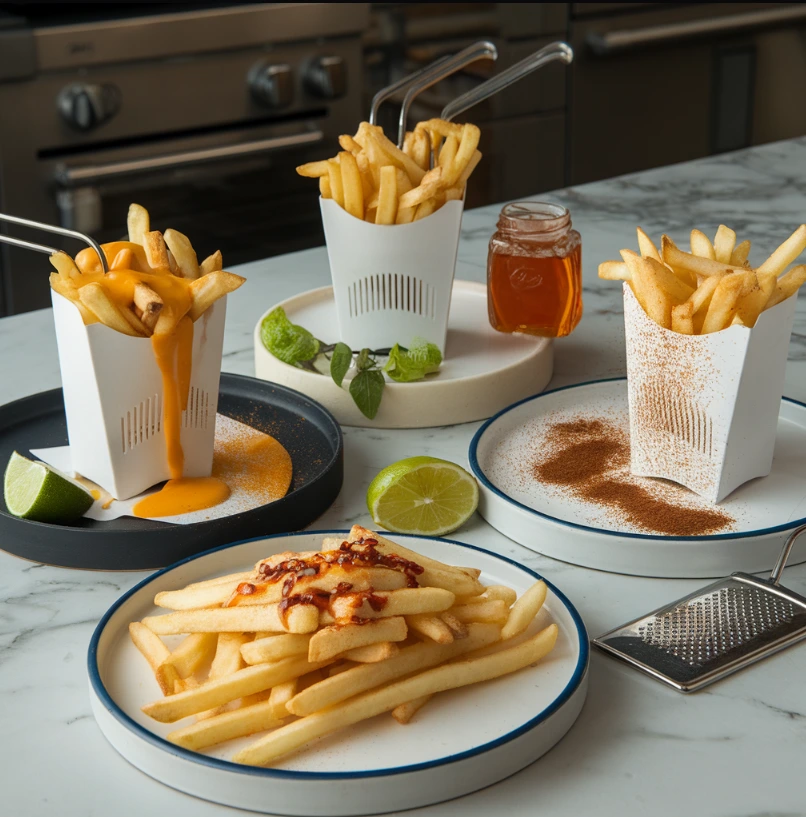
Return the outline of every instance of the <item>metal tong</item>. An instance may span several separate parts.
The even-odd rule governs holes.
[[[528,74],[555,60],[559,60],[567,64],[572,63],[574,55],[572,49],[566,42],[558,41],[548,45],[452,101],[441,111],[441,118],[450,121],[471,107],[488,98],[518,81]]]
[[[109,272],[109,268],[105,255],[100,246],[94,239],[82,233],[60,227],[22,218],[0,213],[0,220],[76,239],[82,241],[96,251],[105,274]],[[0,233],[0,242],[50,255],[60,252],[59,249],[45,245],[16,238]]]

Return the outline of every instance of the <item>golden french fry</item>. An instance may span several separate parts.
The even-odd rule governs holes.
[[[370,621],[365,624],[349,624],[321,629],[313,635],[309,644],[308,660],[312,662],[325,661],[355,648],[383,641],[403,641],[407,635],[405,619],[401,616],[394,616]]]
[[[446,202],[456,200],[461,200],[464,195],[464,190],[457,186],[446,189],[443,194]]]
[[[678,277],[660,262],[648,256],[643,258],[629,250],[622,250],[622,255],[628,268],[642,266],[645,270],[647,275],[652,277],[659,286],[675,301],[679,303],[690,297],[694,289]]]
[[[220,250],[218,250],[206,258],[200,265],[200,275],[204,276],[213,272],[223,270],[223,258]]]
[[[352,696],[382,685],[397,678],[435,666],[440,663],[490,645],[500,640],[500,627],[493,624],[469,624],[467,638],[447,644],[425,642],[402,648],[397,655],[380,663],[354,666],[317,684],[297,694],[288,705],[289,712],[299,716],[304,716],[339,703]]]
[[[201,666],[207,662],[214,653],[218,637],[213,633],[201,632],[187,636],[165,660],[160,667],[160,672],[168,665],[172,666],[180,678],[185,679],[194,674]]]
[[[806,247],[806,224],[803,224],[794,231],[791,236],[784,241],[757,270],[758,273],[773,273],[778,275],[801,254]]]
[[[774,273],[762,273],[761,275],[751,270],[745,274],[750,286],[744,287],[737,304],[736,315],[744,326],[753,327],[756,320],[767,304],[776,286],[777,278]]]
[[[440,614],[441,620],[448,626],[455,640],[458,640],[467,638],[469,632],[468,625],[461,621],[450,612],[444,612]]]
[[[241,654],[246,663],[251,665],[275,661],[292,656],[301,655],[307,656],[311,634],[279,634],[245,643],[241,648]]]
[[[134,287],[133,300],[135,306],[142,314],[141,319],[152,330],[155,323],[164,305],[163,298],[145,283],[137,282]]]
[[[158,231],[152,231],[145,234],[143,246],[145,250],[147,263],[152,270],[157,269],[170,269],[170,265],[167,247],[162,233]]]
[[[380,186],[378,196],[378,202],[375,223],[378,224],[390,225],[394,224],[397,212],[398,202],[396,167],[390,165],[380,168]]]
[[[414,207],[435,196],[443,186],[442,181],[444,172],[444,168],[440,166],[436,166],[425,175],[419,185],[400,197],[400,207]]]
[[[694,310],[694,306],[692,302],[691,301],[673,306],[671,312],[671,327],[672,331],[684,334],[694,334],[694,325],[693,320]]]
[[[49,260],[62,278],[66,280],[75,279],[80,279],[82,273],[71,256],[64,252],[60,251],[51,255]]]
[[[239,288],[247,279],[234,273],[223,271],[214,271],[191,282],[190,288],[192,299],[192,305],[188,314],[194,322],[216,301]]]
[[[353,137],[347,134],[339,135],[339,143],[343,150],[355,154],[361,152],[362,148],[360,144],[357,143]]]
[[[404,170],[413,182],[419,184],[425,175],[425,170],[418,165],[415,161],[400,150],[387,138],[383,135],[382,131],[374,130],[370,130],[368,134],[369,143],[374,145],[378,151],[386,160],[384,164],[390,163]]]
[[[708,276],[727,273],[736,268],[711,259],[686,253],[678,249],[672,240],[667,235],[662,236],[661,251],[663,262],[671,267],[676,271],[683,270],[697,275]]]
[[[738,244],[733,250],[730,257],[730,265],[737,267],[742,267],[748,259],[751,247],[751,243],[748,239]]]
[[[406,131],[404,136],[404,140],[402,148],[403,152],[407,155],[413,158],[412,155],[413,133],[412,131]]]
[[[336,159],[331,159],[327,161],[328,167],[328,171],[331,194],[332,199],[341,207],[344,208],[344,195],[340,164]]]
[[[649,258],[645,259],[630,251],[622,251],[625,262],[630,270],[632,277],[631,282],[637,299],[648,316],[659,325],[667,329],[671,329],[671,315],[672,299],[661,283],[653,264],[661,265]]]
[[[358,663],[365,664],[375,663],[386,660],[398,654],[399,648],[397,643],[386,641],[354,648],[342,654],[344,659]]]
[[[500,585],[492,585],[485,588],[484,593],[480,596],[475,597],[471,600],[463,600],[461,604],[474,603],[490,600],[502,600],[509,608],[517,599],[517,592],[508,586]]]
[[[537,581],[523,593],[510,610],[508,619],[501,632],[502,640],[507,640],[525,631],[542,607],[545,601],[547,593],[547,587],[544,581]]]
[[[458,183],[463,173],[472,159],[480,141],[480,130],[476,125],[465,123],[462,130],[462,136],[456,153],[446,170],[444,178],[444,186],[450,187]]]
[[[453,642],[454,636],[447,624],[440,617],[424,614],[406,616],[406,621],[409,628],[415,632],[439,644],[447,644]]]
[[[461,138],[463,126],[460,124],[451,122],[441,119],[436,118],[418,123],[415,129],[420,129],[436,133],[446,138],[452,135],[458,138]]]
[[[463,188],[471,175],[482,158],[482,155],[480,151],[476,150],[465,168],[460,175],[457,184]]]
[[[119,308],[113,303],[100,283],[94,281],[79,288],[79,299],[100,321],[110,328],[127,335],[135,337],[143,336],[134,329],[126,319]]]
[[[431,198],[423,202],[417,206],[413,217],[413,221],[424,219],[434,213],[438,208],[438,202],[436,198]]]
[[[200,751],[211,746],[233,739],[250,735],[280,726],[282,722],[274,714],[274,708],[269,700],[224,712],[172,732],[166,736],[170,742],[192,751]]]
[[[736,325],[745,327],[747,326],[744,322],[741,317],[737,312],[733,317],[730,324],[732,326]]]
[[[389,591],[374,591],[371,600],[366,599],[362,593],[348,593],[340,595],[331,601],[330,608],[336,621],[349,620],[355,617],[366,619],[384,618],[391,616],[403,616],[424,613],[438,613],[449,609],[455,602],[455,594],[442,588],[421,587],[417,588],[405,588]]]
[[[366,203],[372,196],[375,191],[372,172],[366,152],[362,151],[356,155],[356,161],[361,177],[363,194],[366,208]],[[329,178],[328,181],[328,196],[330,195],[329,188]]]
[[[737,302],[745,283],[744,275],[735,274],[723,276],[720,280],[712,296],[701,330],[701,335],[719,331],[729,326],[735,312]]]
[[[430,167],[431,145],[427,132],[418,128],[413,132],[410,156],[421,169],[427,171]]]
[[[448,612],[461,623],[475,622],[496,623],[502,624],[507,621],[509,613],[508,605],[499,599],[455,606]]]
[[[709,238],[699,230],[695,229],[691,231],[690,239],[691,245],[691,252],[693,255],[714,260],[716,258],[714,248]]]
[[[322,160],[307,163],[297,167],[296,172],[303,177],[314,178],[318,178],[330,174],[329,160]]]
[[[141,245],[145,245],[145,236],[150,230],[150,219],[148,211],[139,204],[132,203],[129,208],[127,218],[127,224],[128,238],[130,242]]]
[[[660,254],[656,246],[649,236],[645,233],[641,227],[637,227],[637,236],[640,254],[645,258],[652,258],[658,262],[662,261]]]
[[[207,680],[211,680],[229,675],[243,668],[244,664],[240,651],[242,646],[250,641],[251,635],[244,633],[218,633],[214,656],[211,665]],[[197,721],[219,715],[222,710],[219,707],[197,714]]]
[[[408,702],[399,705],[392,710],[392,716],[396,721],[402,725],[408,724],[413,717],[433,696],[431,693]]]
[[[365,221],[369,223],[375,223],[377,215],[377,207],[372,207],[367,209]]]
[[[317,608],[312,605],[300,604],[282,612],[277,604],[269,604],[261,606],[237,607],[179,611],[163,615],[146,617],[142,622],[159,635],[190,633],[250,632],[257,631],[303,633],[313,632],[317,629],[319,616]]]
[[[79,289],[73,284],[71,279],[62,278],[58,273],[51,273],[49,279],[51,287],[58,293],[72,302],[81,314],[84,324],[87,325],[98,322],[98,317],[80,300]]]
[[[184,590],[197,589],[205,587],[211,587],[218,584],[231,584],[236,585],[241,582],[246,581],[253,577],[252,571],[228,574],[210,579],[190,584],[185,587]],[[156,594],[159,596],[162,594]]]
[[[718,262],[727,264],[731,263],[736,240],[736,233],[725,225],[720,224],[714,239],[714,248],[715,258]]]
[[[407,174],[402,169],[396,168],[396,177],[397,193],[399,197],[413,189],[413,185]]]
[[[628,281],[632,277],[626,263],[622,261],[615,261],[611,260],[600,263],[598,269],[598,277],[607,280],[623,280]]]
[[[455,136],[451,134],[444,142],[441,148],[438,159],[437,164],[445,168],[449,167],[455,158],[459,145],[459,139]]]
[[[295,678],[272,687],[269,699],[269,703],[272,709],[274,715],[278,720],[286,717],[290,714],[287,709],[287,704],[295,695],[297,691],[299,679]]]
[[[352,153],[344,151],[338,155],[339,163],[341,170],[342,186],[344,198],[344,209],[358,219],[363,219],[364,213],[363,185],[356,160]]]
[[[158,669],[170,657],[170,651],[160,638],[140,622],[134,622],[129,625],[130,637],[135,646],[146,659],[155,675],[163,694],[169,695],[174,693],[174,679],[161,678]]]
[[[794,295],[797,291],[806,281],[806,265],[799,265],[791,269],[778,279],[777,284],[768,301],[765,308],[769,308]]]
[[[181,277],[189,279],[197,279],[200,275],[200,270],[196,254],[189,239],[185,235],[178,231],[171,229],[167,229],[164,234],[164,241],[176,261]]]
[[[136,313],[132,307],[120,307],[120,313],[138,336],[146,337],[152,334],[152,328],[158,319],[156,317],[151,323],[151,327],[146,325]]]
[[[312,664],[303,657],[292,657],[275,663],[250,666],[220,678],[214,679],[198,686],[153,702],[142,707],[142,711],[159,722],[170,723],[195,714],[227,704],[236,699],[255,694],[325,666],[331,662],[323,662]]]
[[[327,199],[332,198],[332,195],[329,176],[322,176],[319,178],[320,192],[321,197]]]
[[[249,765],[265,765],[321,736],[393,709],[400,704],[434,693],[482,682],[515,672],[537,662],[552,650],[557,640],[558,628],[553,623],[534,637],[496,653],[441,666],[362,695],[345,704],[302,718],[274,731],[237,753],[232,760]]]
[[[714,292],[717,286],[724,275],[719,274],[710,277],[706,277],[690,297],[689,300],[693,305],[693,313],[695,314],[702,309],[707,309],[709,305]]]

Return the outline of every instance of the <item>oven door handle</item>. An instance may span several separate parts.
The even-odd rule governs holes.
[[[741,30],[806,19],[806,7],[802,6],[795,8],[779,8],[686,22],[641,28],[610,31],[605,33],[591,32],[586,36],[586,44],[596,56],[608,56],[612,54],[659,44],[706,35],[720,35]]]
[[[121,176],[159,170],[169,168],[185,167],[211,161],[253,156],[261,153],[310,145],[323,141],[324,135],[321,130],[316,129],[288,136],[279,136],[250,142],[131,160],[79,167],[60,167],[56,172],[56,181],[63,186],[70,187],[90,185]]]

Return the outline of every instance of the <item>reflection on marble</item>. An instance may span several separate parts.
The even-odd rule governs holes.
[[[422,817],[509,814],[513,816],[598,814],[632,817],[806,815],[806,796],[793,768],[806,746],[806,699],[800,679],[806,674],[806,645],[802,644],[699,694],[683,697],[598,654],[593,654],[589,697],[580,719],[560,745],[537,763],[500,784],[460,800],[420,810]],[[90,715],[85,666],[87,645],[95,624],[110,604],[146,574],[69,571],[31,564],[0,553],[0,770],[0,814],[75,817],[169,813],[182,817],[244,813],[194,799],[158,784],[128,765],[106,743]],[[557,343],[554,386],[625,374],[619,286],[596,279],[597,262],[616,257],[621,246],[635,247],[635,225],[656,236],[665,231],[684,245],[692,226],[713,234],[722,221],[755,244],[750,260],[758,262],[805,219],[806,205],[806,138],[561,191],[539,197],[566,204],[583,239],[585,316],[574,335]],[[454,537],[522,561],[551,579],[571,598],[594,636],[699,587],[702,581],[638,579],[586,570],[529,552],[475,518]],[[453,427],[409,431],[345,430],[345,484],[337,503],[313,525],[319,529],[369,522],[363,499],[369,481],[382,466],[417,451],[465,463],[468,443],[478,423]],[[242,267],[250,282],[230,299],[225,348],[224,370],[252,374],[252,331],[262,311],[291,295],[329,282],[325,251],[316,249]],[[49,310],[0,320],[0,403],[59,385],[59,371]],[[500,206],[465,213],[456,276],[477,281],[485,279],[486,249]],[[791,343],[785,394],[806,401],[806,296],[801,296]],[[806,593],[806,564],[786,570],[784,584]]]

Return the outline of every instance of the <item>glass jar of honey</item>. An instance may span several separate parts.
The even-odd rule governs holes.
[[[571,228],[570,212],[561,205],[536,202],[517,202],[505,206],[501,212],[496,230],[490,241],[488,255],[488,309],[491,326],[501,332],[520,332],[547,337],[559,337],[571,334],[582,316],[581,242],[579,233]]]

